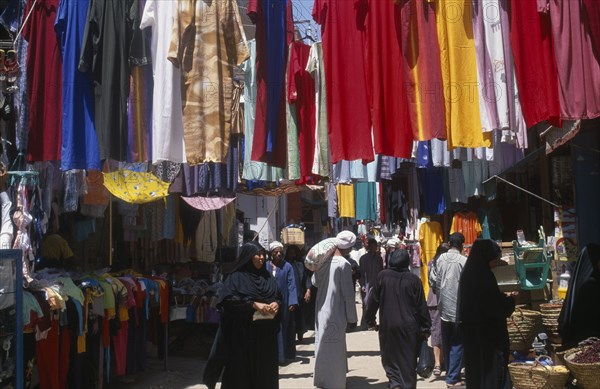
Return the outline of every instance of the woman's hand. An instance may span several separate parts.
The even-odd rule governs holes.
[[[254,302],[252,306],[253,306],[254,309],[262,314],[266,315],[267,314],[270,312],[270,305],[264,303]]]
[[[307,290],[304,296],[304,301],[307,303],[309,303],[311,299],[311,294],[310,289],[307,289]]]
[[[294,312],[295,311],[297,306],[295,305],[290,305],[288,308],[288,309],[290,312]]]
[[[268,307],[270,313],[276,314],[278,313],[279,305],[277,302],[273,302],[268,305],[269,309]]]

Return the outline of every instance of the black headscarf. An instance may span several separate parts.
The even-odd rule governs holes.
[[[252,258],[257,254],[266,250],[258,243],[253,241],[243,244],[239,257],[237,265],[235,269],[224,282],[223,286],[219,291],[219,303],[230,298],[263,302],[269,303],[276,300],[278,291],[275,279],[270,275],[265,266],[258,269],[252,264]]]
[[[565,341],[575,336],[571,332],[572,311],[576,296],[581,286],[594,272],[594,260],[600,257],[600,245],[592,243],[590,243],[581,250],[580,255],[571,274],[567,292],[558,321],[559,325],[558,330]]]
[[[389,265],[390,269],[397,271],[407,271],[410,264],[410,256],[407,250],[403,249],[398,249],[393,252],[389,261]]]

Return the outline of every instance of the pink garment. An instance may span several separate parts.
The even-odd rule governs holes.
[[[27,200],[25,192],[27,188],[21,184],[18,189],[16,210],[13,214],[13,221],[17,228],[17,234],[14,242],[13,249],[19,249],[23,250],[23,259],[22,263],[23,271],[24,286],[27,286],[33,279],[30,274],[29,259],[31,252],[31,244],[27,229],[27,228],[34,218],[30,215],[28,208]]]
[[[559,85],[559,94],[561,105],[561,115],[563,119],[592,119],[600,116],[600,64],[594,53],[589,23],[585,22],[585,14],[582,10],[581,1],[565,0],[548,0],[557,62]]]

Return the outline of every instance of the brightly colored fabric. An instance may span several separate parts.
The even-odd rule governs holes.
[[[371,123],[366,76],[365,61],[364,33],[360,21],[366,17],[367,7],[345,0],[315,0],[312,15],[314,19],[322,28],[322,42],[327,93],[327,111],[329,127],[330,154],[331,162],[335,163],[341,160],[355,160],[360,159],[364,162],[373,161],[374,157],[371,135]]]
[[[23,29],[23,36],[29,42],[26,66],[30,116],[27,155],[28,161],[52,161],[61,159],[62,135],[61,126],[62,112],[62,58],[54,26],[59,5],[59,0],[53,0],[39,1],[29,0],[24,15],[30,15],[28,20]]]
[[[445,108],[448,146],[450,150],[457,147],[491,147],[491,142],[489,138],[484,138],[479,111],[479,99],[476,54],[473,38],[472,19],[472,0],[437,0],[435,9],[439,40],[443,87],[445,95]]]
[[[559,96],[561,104],[561,115],[563,119],[592,119],[600,116],[600,63],[598,57],[599,53],[594,53],[594,49],[586,13],[581,1],[563,0],[547,0],[550,5],[549,9],[557,64],[559,87]]]
[[[101,170],[98,141],[94,124],[94,107],[92,77],[91,72],[81,72],[77,70],[79,61],[88,8],[90,0],[73,1],[61,0],[56,17],[55,29],[61,45],[63,65],[62,70],[62,135],[61,170],[84,169]]]
[[[185,155],[185,148],[183,138],[183,120],[181,108],[181,99],[180,70],[171,63],[167,58],[173,26],[173,17],[176,11],[177,3],[169,1],[147,0],[143,12],[140,28],[144,29],[151,27],[152,32],[151,45],[154,82],[152,101],[152,162],[166,160],[178,163],[186,162]]]
[[[355,199],[354,184],[338,184],[336,186],[338,206],[339,217],[355,218],[356,215],[355,210]]]
[[[151,173],[142,173],[130,171],[131,170],[122,169],[115,172],[109,173],[104,173],[104,186],[115,196],[128,203],[143,204],[165,198],[168,194],[169,183],[160,180]]]
[[[408,0],[403,2],[401,10],[402,32],[402,46],[404,70],[406,74],[405,83],[412,131],[414,140],[429,140],[435,138],[446,139],[445,107],[440,64],[440,51],[437,34],[434,6],[433,2],[418,0]]]
[[[522,108],[527,127],[529,128],[542,121],[547,120],[556,126],[560,125],[560,104],[558,94],[558,77],[549,15],[538,12],[536,3],[532,1],[510,0],[510,38]],[[532,61],[535,61],[535,66],[531,66]]]
[[[378,154],[402,158],[410,158],[412,147],[412,132],[407,97],[403,87],[406,83],[404,73],[402,51],[402,29],[397,24],[397,15],[400,10],[392,1],[369,0],[368,9],[365,22],[366,37],[365,54],[365,65],[367,85],[373,130],[374,150]],[[361,143],[368,144],[368,138],[359,138]],[[349,99],[350,95],[344,98]]]
[[[174,16],[172,41],[169,49],[168,58],[175,66],[181,69],[181,78],[184,138],[187,162],[191,166],[207,162],[225,163],[227,159],[230,141],[233,88],[233,67],[240,64],[248,58],[247,46],[243,40],[241,20],[237,4],[234,0],[224,0],[209,2],[191,0],[178,2],[177,10]]]
[[[480,223],[477,216],[474,212],[465,212],[461,211],[456,213],[453,217],[450,233],[459,232],[463,234],[465,238],[464,245],[471,245],[478,237],[481,234],[482,230]]]
[[[256,40],[250,40],[248,46],[250,57],[241,65],[244,72],[244,157],[242,178],[246,180],[253,180],[277,182],[283,177],[283,172],[281,168],[274,167],[270,166],[263,162],[255,161],[251,161],[254,136],[257,93],[256,64]]]
[[[293,39],[294,31],[291,0],[249,0],[247,16],[256,24],[256,73],[257,91],[255,125],[251,160],[265,162],[270,165],[283,168],[286,164],[286,128],[285,83],[286,63],[288,56],[288,48]]]

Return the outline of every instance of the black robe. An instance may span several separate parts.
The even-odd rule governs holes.
[[[468,388],[503,388],[509,384],[507,367],[509,352],[509,341],[507,325],[507,319],[515,309],[515,300],[500,291],[495,277],[489,265],[490,261],[496,259],[500,253],[494,241],[479,239],[473,244],[471,251],[461,275],[458,306],[458,316],[463,334],[464,353],[463,357],[466,375],[466,384]]]
[[[571,276],[565,300],[558,320],[559,324],[558,329],[563,341],[563,348],[567,349],[577,346],[578,342],[587,338],[586,334],[591,333],[597,333],[593,336],[599,336],[600,328],[600,312],[596,307],[598,297],[592,297],[594,294],[593,290],[598,287],[599,278],[598,271],[594,272],[592,258],[597,258],[600,253],[600,246],[596,244],[589,244],[582,250],[573,270]],[[586,285],[586,291],[580,295],[584,285]],[[592,309],[589,309],[589,304],[592,304]]]
[[[572,309],[570,338],[564,343],[574,347],[580,342],[590,337],[596,337],[600,338],[600,310],[599,306],[600,296],[600,270],[595,270],[591,275],[581,286],[574,300]]]
[[[261,269],[254,268],[251,259],[262,248],[256,243],[246,243],[242,248],[237,269],[227,277],[219,293],[219,307],[221,311],[220,327],[204,373],[204,382],[209,388],[214,386],[221,370],[223,369],[221,388],[278,388],[278,344],[277,337],[279,326],[279,318],[262,320],[253,320],[254,313],[253,302],[267,303],[280,302],[279,292],[275,280],[266,270],[264,265]]]
[[[367,310],[365,316],[366,322],[370,324],[375,323],[375,314],[380,308],[380,318],[379,337],[382,361],[383,366],[390,383],[390,387],[399,386],[404,389],[416,388],[416,369],[421,335],[429,332],[431,321],[427,307],[423,287],[419,278],[405,268],[400,270],[384,270],[380,272],[367,298]]]

